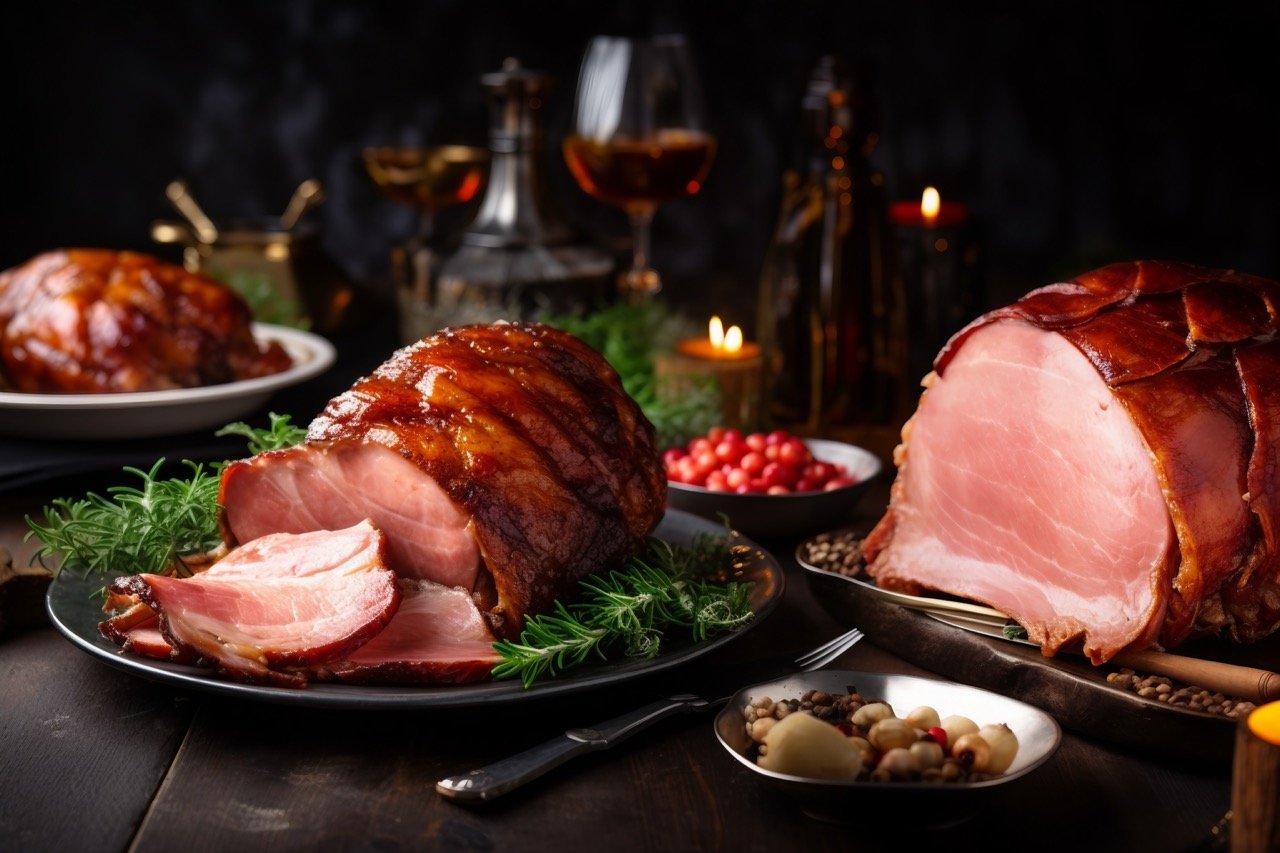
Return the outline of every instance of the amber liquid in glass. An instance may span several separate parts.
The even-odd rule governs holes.
[[[488,168],[489,154],[485,149],[462,146],[442,146],[421,148],[403,148],[387,147],[367,149],[364,153],[365,166],[373,181],[395,201],[421,209],[437,209],[454,204],[464,203],[474,199],[484,183]]]
[[[708,134],[691,130],[664,130],[648,137],[615,136],[603,142],[572,135],[565,138],[563,148],[567,164],[575,179],[586,192],[603,201],[623,208],[655,206],[663,201],[695,194],[701,189],[715,152],[715,139]]]

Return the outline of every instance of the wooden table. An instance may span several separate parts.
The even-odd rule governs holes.
[[[946,828],[921,828],[930,820],[905,795],[898,813],[867,813],[851,800],[846,823],[814,821],[727,756],[713,736],[710,713],[672,719],[614,749],[573,762],[528,788],[481,808],[462,807],[436,795],[434,782],[532,745],[568,727],[591,725],[667,691],[696,689],[702,668],[805,647],[844,628],[816,601],[789,557],[790,543],[771,546],[786,567],[788,584],[782,604],[766,621],[704,663],[600,693],[468,711],[321,711],[222,698],[149,682],[100,664],[46,626],[0,639],[0,849],[20,851],[136,851],[404,849],[479,850],[884,850],[1028,847],[1034,850],[1183,850],[1199,848],[1230,803],[1230,768],[1189,766],[1177,757],[1158,762],[1069,733],[1049,763],[976,805],[970,819]],[[930,674],[865,641],[833,665],[845,669]],[[0,505],[0,543],[21,552],[21,514],[43,504],[19,497]]]

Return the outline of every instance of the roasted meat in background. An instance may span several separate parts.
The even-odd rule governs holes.
[[[278,343],[261,344],[252,336],[250,308],[238,294],[223,284],[144,254],[92,249],[72,249],[43,253],[23,265],[0,274],[0,385],[10,390],[33,393],[99,393],[149,391],[212,385],[272,374],[289,368],[292,360]]]
[[[1120,263],[1032,292],[1011,306],[989,312],[955,335],[938,356],[916,412],[903,429],[888,512],[864,543],[870,574],[885,588],[914,592],[931,589],[982,601],[1014,617],[1048,655],[1077,640],[1096,663],[1124,650],[1177,645],[1192,634],[1220,634],[1236,642],[1255,641],[1280,627],[1280,290],[1279,283],[1237,273],[1166,262]]]

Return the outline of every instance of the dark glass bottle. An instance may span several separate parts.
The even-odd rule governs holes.
[[[904,307],[897,272],[897,246],[888,218],[883,176],[873,169],[868,159],[878,141],[871,98],[865,80],[852,78],[833,58],[824,58],[812,73],[802,105],[807,152],[804,170],[785,175],[780,217],[762,275],[757,331],[765,352],[771,418],[776,424],[812,428],[827,426],[866,425],[896,426],[902,421],[906,399],[906,335]]]

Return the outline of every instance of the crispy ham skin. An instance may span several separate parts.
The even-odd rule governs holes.
[[[266,537],[237,549],[205,572],[187,579],[147,574],[119,578],[110,585],[112,594],[135,597],[139,603],[99,627],[105,635],[152,656],[162,656],[163,649],[149,632],[153,627],[142,608],[152,611],[171,658],[208,662],[233,679],[296,687],[305,684],[305,676],[288,669],[346,656],[380,632],[396,611],[401,596],[393,573],[385,565],[384,536],[366,521],[346,530],[291,536]]]
[[[374,372],[331,401],[310,426],[304,445],[234,463],[224,470],[221,495],[225,536],[230,542],[245,542],[272,532],[297,532],[343,525],[367,517],[387,533],[390,565],[400,575],[470,591],[498,636],[517,637],[526,615],[546,611],[555,599],[572,593],[580,576],[619,564],[639,549],[665,508],[665,481],[654,445],[653,429],[604,359],[576,338],[541,324],[497,324],[448,329],[399,351]]]
[[[1097,664],[1126,649],[1176,645],[1193,634],[1219,633],[1239,643],[1255,640],[1280,628],[1280,353],[1276,340],[1280,285],[1252,276],[1167,262],[1135,262],[1110,266],[1033,292],[1012,305],[989,313],[956,334],[938,356],[915,415],[904,425],[888,511],[864,543],[869,573],[884,587],[913,592],[928,588],[980,600],[1015,617],[1048,655],[1077,642]]]

